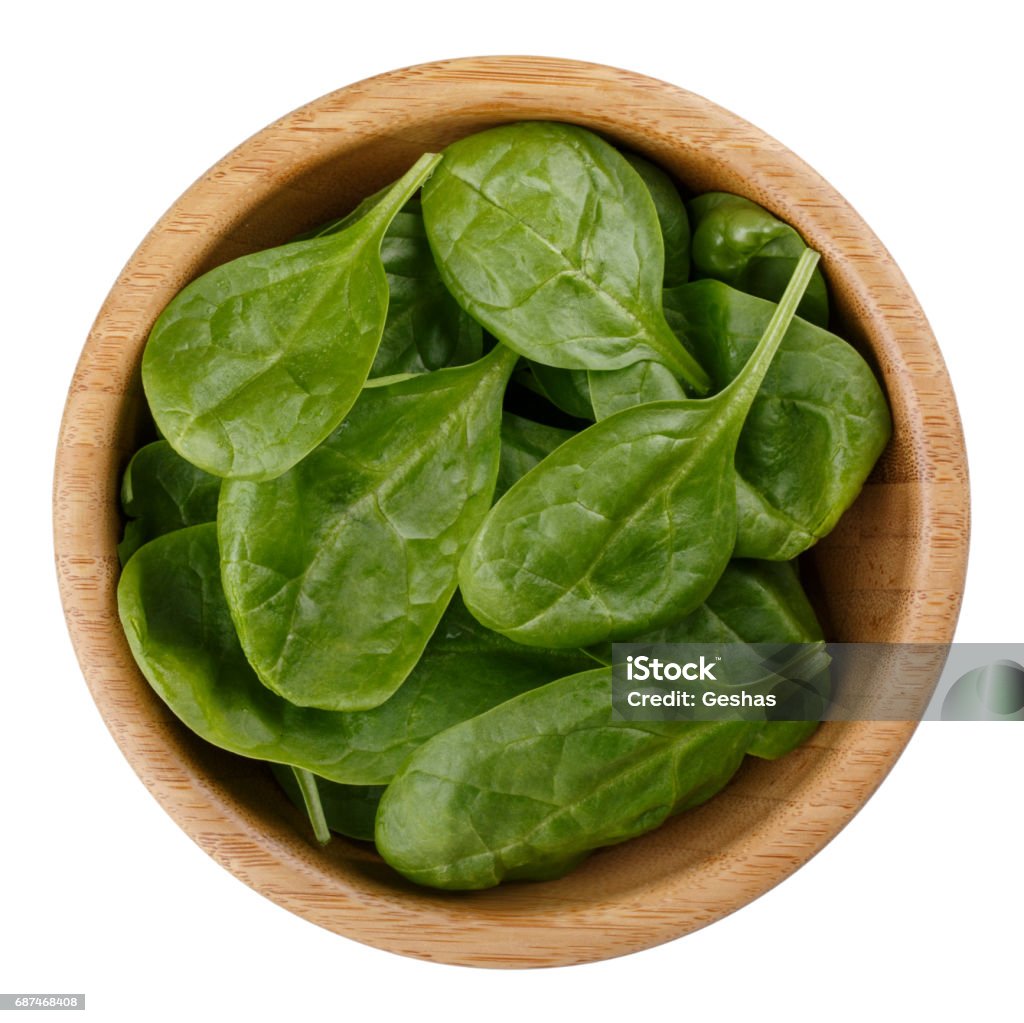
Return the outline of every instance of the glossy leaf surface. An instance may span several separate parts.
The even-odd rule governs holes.
[[[739,559],[731,562],[703,605],[680,621],[635,637],[632,641],[640,643],[695,643],[808,644],[823,640],[823,633],[792,564]],[[805,720],[772,720],[763,724],[747,752],[766,759],[775,759],[796,747],[818,728],[817,722]],[[828,696],[828,672],[819,675],[812,697],[823,700]]]
[[[123,565],[139,547],[158,536],[188,526],[214,521],[221,482],[220,478],[212,476],[193,466],[178,455],[166,441],[160,440],[144,446],[135,453],[126,470],[122,481],[121,498],[122,509],[130,521],[126,523],[124,538],[118,546],[119,559]]]
[[[736,458],[738,521],[736,556],[788,561],[827,534],[856,497],[892,433],[887,401],[870,367],[850,345],[835,335],[797,318],[791,325],[754,401],[737,446]],[[726,387],[742,369],[774,311],[773,304],[744,294],[715,281],[700,281],[664,293],[673,324],[710,373],[717,387]]]
[[[688,202],[692,231],[692,279],[709,278],[721,281],[749,294],[772,301],[778,301],[806,244],[794,229],[757,204],[740,196],[719,192],[708,192]],[[829,325],[829,308],[827,287],[819,269],[812,278],[798,311],[800,317],[823,328]]]
[[[758,724],[743,722],[624,722],[611,719],[611,670],[599,669],[561,679],[510,701],[435,736],[405,763],[381,799],[375,837],[381,855],[398,871],[418,883],[449,889],[486,889],[506,879],[546,879],[563,873],[594,848],[620,842],[658,826],[671,814],[701,803],[721,789],[738,767]]]
[[[744,559],[736,559],[729,564],[704,604],[694,612],[678,621],[635,637],[631,642],[652,643],[810,643],[823,639],[821,628],[792,564]]]
[[[498,127],[463,139],[446,149],[443,161],[423,191],[422,205],[428,237],[443,280],[460,304],[499,340],[527,357],[552,366],[581,369],[615,369],[647,358],[661,361],[700,390],[708,386],[705,373],[676,342],[660,306],[665,251],[654,205],[641,177],[615,149],[594,134],[572,125],[531,122]]]
[[[687,282],[690,274],[690,226],[686,207],[675,184],[669,175],[657,165],[634,153],[625,153],[625,158],[639,175],[648,189],[655,207],[664,244],[664,268],[663,287],[673,287]]]
[[[592,407],[598,420],[633,406],[655,401],[677,401],[685,399],[687,395],[683,387],[671,371],[663,364],[645,360],[619,370],[605,371],[588,371],[588,380]]]
[[[386,784],[409,754],[437,732],[564,674],[588,666],[587,657],[576,651],[544,651],[521,647],[481,628],[458,602],[453,603],[408,681],[389,701],[370,711],[353,713],[333,712],[295,706],[261,685],[239,644],[221,586],[215,526],[210,524],[178,531],[147,544],[124,570],[118,592],[119,611],[135,660],[156,692],[193,732],[216,746],[241,755],[303,768],[340,784],[373,786]]]
[[[441,281],[428,244],[419,205],[412,201],[394,217],[384,236],[381,246],[381,258],[387,278],[389,301],[383,334],[370,373],[370,378],[409,373],[420,373],[474,361],[482,356],[482,331],[479,325],[459,307]],[[319,231],[315,236],[322,237],[336,232],[352,222],[349,217]],[[381,200],[377,195],[370,206],[356,208],[357,220]]]
[[[502,415],[501,434],[501,451],[498,478],[495,490],[495,500],[503,494],[525,474],[559,446],[575,434],[571,431],[545,425],[507,412]]]
[[[380,257],[381,240],[392,219],[429,174],[439,157],[427,154],[376,204],[342,232],[245,256],[214,269],[183,288],[157,319],[143,354],[143,385],[158,427],[179,454],[210,473],[228,478],[271,479],[286,471],[329,435],[353,405],[377,354],[388,306],[387,281]]]
[[[537,389],[557,407],[568,414],[579,419],[592,420],[596,418],[591,401],[588,371],[583,370],[558,368],[535,362],[529,362],[529,369],[536,383]]]
[[[645,360],[617,370],[588,372],[588,388],[595,419],[602,419],[625,408],[651,401],[684,399],[688,394],[674,372],[661,362]],[[654,203],[664,244],[665,260],[663,281],[665,288],[685,283],[689,276],[690,231],[686,208],[671,178],[653,163],[635,154],[628,153],[624,156],[644,182]]]
[[[522,646],[484,628],[470,616],[456,594],[422,656],[405,682],[386,702],[370,710],[334,715],[339,718],[339,751],[331,774],[352,784],[383,784],[389,782],[402,763],[425,741],[446,728],[477,715],[513,697],[570,673],[590,668],[592,662],[578,650],[549,650]]]
[[[652,403],[625,409],[570,438],[517,483],[495,504],[468,548],[459,569],[460,586],[468,608],[483,624],[521,642],[547,646],[587,646],[608,640],[623,639],[677,619],[699,606],[711,591],[732,555],[736,537],[735,447],[748,410],[786,330],[816,260],[816,253],[807,253],[746,367],[727,388],[710,399]]]
[[[334,710],[364,710],[384,702],[411,672],[455,590],[458,560],[491,503],[498,468],[502,395],[517,356],[500,345],[478,363],[416,376],[365,390],[340,429],[292,470],[276,480],[260,483],[231,481],[223,486],[218,515],[224,586],[242,645],[264,684],[296,704]]]
[[[216,526],[212,523],[175,531],[145,544],[125,566],[118,587],[118,604],[121,621],[135,660],[152,687],[177,717],[198,736],[225,750],[258,759],[299,766],[324,777],[335,778],[335,765],[344,752],[342,714],[297,707],[263,686],[250,666],[239,643],[221,585]]]

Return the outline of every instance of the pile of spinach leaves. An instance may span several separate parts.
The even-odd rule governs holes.
[[[793,229],[742,197],[711,193],[685,201],[665,171],[575,125],[526,121],[485,131],[421,158],[403,177],[345,217],[288,244],[231,261],[187,285],[158,317],[145,349],[141,375],[159,438],[138,451],[124,473],[119,611],[142,674],[185,725],[219,748],[269,763],[291,799],[307,809],[315,834],[373,840],[389,864],[419,883],[458,890],[561,875],[597,847],[623,841],[716,794],[747,756],[781,757],[814,731],[808,722],[626,722],[613,719],[607,649],[611,641],[817,643],[823,636],[792,560],[829,531],[856,496],[891,434],[889,410],[874,374],[853,348],[829,330],[828,292],[816,258]]]

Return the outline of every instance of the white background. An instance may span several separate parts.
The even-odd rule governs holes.
[[[962,641],[1022,641],[1021,448],[1022,325],[1020,291],[1022,80],[1009,4],[786,3],[560,5],[550,0],[501,3],[214,3],[36,4],[7,17],[3,35],[3,299],[4,661],[0,701],[0,991],[86,991],[89,1018],[100,1020],[428,1019],[471,1020],[671,1018],[740,1020],[1021,1019],[1019,977],[1024,915],[1023,731],[1011,725],[925,724],[875,798],[826,850],[777,890],[704,931],[642,954],[591,966],[509,973],[429,965],[367,948],[310,925],[261,898],[206,857],[147,794],[110,738],[83,683],[63,625],[52,563],[49,502],[52,461],[64,394],[91,320],[124,262],[167,205],[227,150],[280,115],[318,95],[383,70],[442,57],[496,53],[529,53],[579,58],[631,68],[704,94],[770,132],[807,160],[849,199],[894,254],[930,317],[957,389],[971,459],[974,527],[968,588],[958,636]]]

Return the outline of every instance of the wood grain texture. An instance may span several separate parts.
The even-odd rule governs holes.
[[[948,643],[960,608],[968,542],[968,482],[962,433],[950,381],[925,317],[889,254],[843,198],[799,159],[761,131],[697,95],[656,80],[601,66],[531,56],[450,60],[382,75],[323,97],[258,133],[204,174],[155,226],[121,274],[96,319],[70,387],[58,450],[54,497],[56,563],[67,621],[83,673],[112,734],[145,785],[201,847],[255,890],[314,923],[371,945],[424,959],[481,966],[526,967],[586,962],[636,951],[695,930],[739,908],[785,878],[827,843],[854,815],[886,775],[913,732],[913,722],[827,724],[805,746],[777,763],[749,761],[723,795],[647,836],[598,853],[564,880],[458,895],[417,889],[395,876],[368,847],[338,839],[322,852],[263,767],[211,748],[182,728],[140,677],[123,638],[116,613],[117,481],[146,424],[138,371],[142,348],[153,321],[171,297],[197,274],[238,255],[275,244],[351,206],[407,169],[420,154],[470,133],[509,120],[547,118],[582,124],[659,162],[694,190],[721,189],[746,195],[794,225],[823,255],[823,265],[845,333],[879,369],[894,411],[895,437],[860,499],[812,556],[832,640]]]

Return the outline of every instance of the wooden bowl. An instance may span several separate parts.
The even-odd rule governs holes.
[[[656,160],[693,190],[721,189],[747,195],[796,227],[822,255],[842,332],[872,360],[884,380],[894,415],[894,439],[856,505],[812,555],[822,584],[819,602],[835,641],[949,642],[961,603],[968,535],[968,490],[963,439],[952,387],[926,320],[898,267],[853,209],[816,173],[772,138],[709,101],[663,82],[616,69],[562,60],[502,57],[439,62],[385,74],[325,96],[258,133],[215,165],[172,206],[131,258],[100,311],[70,387],[57,456],[54,500],[57,567],[67,622],[86,680],[115,740],[150,791],[202,849],[260,893],[324,928],[393,952],[451,963],[511,967],[570,964],[606,958],[649,947],[711,923],[773,887],[817,852],[851,819],[888,772],[914,730],[913,722],[829,722],[806,745],[778,762],[749,761],[725,793],[641,839],[601,851],[563,880],[460,895],[415,888],[392,873],[368,846],[337,839],[323,852],[262,767],[212,748],[181,727],[142,679],[121,632],[116,607],[119,478],[147,423],[138,371],[143,345],[155,317],[183,284],[227,259],[287,240],[295,233],[350,209],[359,199],[399,176],[420,154],[499,122],[548,118],[579,123]]]

